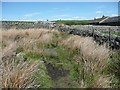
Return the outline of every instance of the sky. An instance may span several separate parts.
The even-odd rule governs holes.
[[[3,2],[119,2],[119,0],[0,0]]]
[[[45,20],[61,20],[59,19],[66,20],[82,20],[98,18],[102,16],[102,15],[107,16],[114,16],[118,15],[118,2],[2,2],[2,20],[28,20],[32,21]]]

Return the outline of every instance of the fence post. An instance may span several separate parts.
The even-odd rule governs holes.
[[[92,33],[93,39],[94,37],[94,30],[93,28]]]
[[[110,47],[111,37],[110,35],[111,35],[110,31],[111,29],[109,27],[109,45]]]

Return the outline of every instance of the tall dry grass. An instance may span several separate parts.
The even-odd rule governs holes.
[[[80,53],[80,54],[75,58],[79,60],[76,61],[84,60],[84,63],[87,63],[84,65],[88,65],[88,67],[93,66],[95,69],[95,67],[99,67],[99,71],[102,71],[102,68],[105,68],[109,60],[108,58],[109,58],[110,51],[104,46],[100,46],[96,44],[98,43],[95,43],[95,42],[92,38],[88,37],[72,36],[68,38],[67,39],[60,42],[61,45],[64,45],[70,48],[70,49],[74,49],[74,50],[78,49]]]
[[[109,77],[104,76],[104,77],[105,78],[101,77],[102,73],[105,69],[107,66],[108,68],[109,61],[109,57],[110,51],[106,47],[102,45],[103,46],[100,46],[95,42],[94,41],[92,38],[88,37],[72,36],[66,39],[61,41],[60,44],[65,46],[69,48],[70,49],[79,51],[79,54],[74,57],[74,58],[78,63],[80,67],[79,69],[79,73],[81,74],[80,78],[82,79],[79,80],[81,88],[82,87],[86,87],[88,86],[86,80],[89,81],[91,79],[89,79],[90,77],[95,79],[97,76],[97,80],[93,80],[95,81],[90,84],[91,87],[95,87],[100,88],[109,87],[109,86],[111,82]],[[87,79],[88,77],[88,80]]]
[[[1,84],[2,82],[1,87],[4,88],[27,88],[34,87],[35,83],[33,77],[32,79],[32,75],[36,72],[38,64],[37,63],[33,63],[31,64],[28,62],[22,62],[16,65],[16,63],[14,60],[10,62],[8,62],[1,67],[3,67],[1,73],[2,73],[1,76]]]
[[[18,42],[16,43],[18,47],[19,46],[25,49],[26,50],[38,52],[40,52],[43,50],[39,50],[41,49],[37,47],[37,44],[42,43],[50,43],[53,39],[55,34],[59,34],[59,33],[58,31],[53,29],[54,30],[42,29],[33,29],[21,30],[11,29],[7,31],[4,31],[3,29],[2,34],[3,40],[2,40],[6,47],[7,47],[11,44],[15,42]]]
[[[95,89],[100,88],[111,88],[110,84],[112,83],[111,78],[110,77],[101,75],[102,76],[100,76],[96,79],[88,84],[83,80],[80,80],[80,88],[97,88]],[[95,77],[95,76],[94,75],[94,77]],[[89,81],[88,80],[88,82],[89,82]]]
[[[55,40],[55,37],[54,37],[57,33],[57,35],[61,34],[59,32],[55,30],[39,29],[18,30],[14,30],[13,29],[6,31],[2,31],[3,41],[6,45],[4,46],[7,46],[3,48],[3,57],[2,57],[5,62],[4,63],[2,62],[3,69],[2,78],[1,77],[2,83],[2,87],[25,87],[29,87],[34,85],[33,80],[31,77],[32,74],[37,70],[36,68],[38,64],[35,63],[31,64],[28,62],[20,62],[20,63],[16,65],[14,57],[16,57],[16,50],[18,47],[22,47],[25,51],[30,51],[40,53],[38,54],[42,53],[44,48],[42,48],[38,47],[38,44],[46,43],[50,43],[51,41]],[[111,83],[110,77],[103,74],[104,69],[108,66],[109,60],[109,49],[108,49],[104,46],[99,46],[92,38],[88,37],[82,37],[75,35],[71,35],[71,36],[64,38],[59,39],[62,41],[58,42],[58,45],[62,45],[70,49],[79,51],[79,54],[75,54],[77,55],[72,59],[75,60],[79,65],[79,74],[80,76],[79,81],[78,79],[81,88],[91,87],[100,88],[110,87],[110,83]],[[6,76],[6,80],[5,78]]]
[[[0,61],[0,82],[1,80],[0,87],[3,88],[7,88],[5,89],[12,88],[25,88],[34,87],[35,83],[34,78],[32,78],[32,75],[38,70],[38,66],[39,64],[35,62],[31,63],[28,61],[23,62],[21,59],[18,64],[16,60],[16,56],[15,52],[16,48],[17,48],[16,43],[12,43],[14,44],[9,45],[9,47],[5,47],[7,48],[3,49],[2,54],[2,59]]]
[[[37,39],[41,37],[41,36],[45,34],[45,35],[51,33],[57,33],[58,35],[59,32],[55,30],[41,29],[29,29],[23,30],[9,29],[11,30],[6,30],[8,31],[4,30],[2,31],[2,35],[3,39],[16,40],[22,38],[24,38],[25,36],[25,38],[29,36],[29,38],[31,38],[34,39],[32,38]]]
[[[21,47],[26,51],[30,51],[40,53],[43,51],[39,48],[37,46],[38,43],[49,43],[53,40],[54,34],[59,34],[59,32],[55,30],[39,29],[33,29],[21,30],[12,29],[5,31],[3,29],[2,34],[2,45],[4,42],[5,46],[6,47],[2,47],[1,53],[2,52],[0,63],[0,78],[1,84],[0,82],[0,87],[5,88],[26,88],[33,87],[35,86],[35,82],[33,77],[31,76],[36,73],[35,72],[39,70],[38,68],[39,64],[40,63],[35,62],[35,61],[31,63],[31,62],[27,60],[28,61],[19,60],[19,62],[17,62],[16,58],[18,53],[17,52],[17,48]]]

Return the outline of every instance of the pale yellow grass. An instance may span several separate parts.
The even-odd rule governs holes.
[[[4,30],[2,31],[2,35],[3,39],[13,39],[14,40],[17,35],[21,36],[22,37],[28,36],[32,38],[40,38],[41,36],[42,35],[48,33],[59,33],[59,32],[55,30],[41,29],[27,29],[23,30],[22,28],[22,30],[10,29],[11,30],[6,30],[8,31]]]
[[[55,34],[59,34],[60,33],[56,30],[41,29],[31,29],[21,30],[11,29],[7,31],[2,30],[4,31],[2,31],[3,43],[5,43],[6,47],[15,42],[18,42],[16,43],[18,47],[19,46],[25,49],[25,50],[34,51],[34,50],[38,52],[42,52],[39,50],[38,51],[37,44],[42,43],[48,43],[52,41]]]
[[[33,87],[35,83],[33,77],[32,79],[32,75],[39,69],[37,68],[39,63],[33,62],[31,63],[27,61],[23,61],[21,60],[17,65],[16,60],[16,51],[18,47],[22,47],[25,51],[30,51],[38,53],[41,53],[42,50],[39,48],[37,46],[38,43],[48,43],[52,41],[53,39],[54,34],[59,34],[59,32],[55,30],[39,29],[33,29],[21,30],[12,29],[5,31],[3,29],[2,34],[2,41],[4,42],[5,46],[3,49],[2,54],[2,59],[0,61],[0,76],[1,74],[0,81],[1,79],[0,87],[5,88],[24,88]]]
[[[59,34],[60,33],[56,30],[40,29],[27,29],[25,30],[21,29],[23,30],[9,29],[11,30],[6,30],[8,31],[4,30],[2,31],[2,35],[3,39],[10,39],[15,40],[17,36],[21,37],[21,38],[29,36],[29,38],[33,38],[36,39],[37,37],[37,39],[41,37],[43,35],[49,33],[55,33]]]
[[[31,64],[28,62],[22,62],[18,64],[16,64],[14,60],[13,61],[8,63],[4,65],[3,66],[2,71],[3,69],[1,78],[2,86],[1,84],[2,88],[26,88],[33,87],[34,83],[35,85],[34,79],[32,79],[32,76],[37,69],[38,64],[37,63],[33,63]]]
[[[62,41],[60,44],[64,45],[70,48],[76,50],[77,48],[80,52],[80,56],[79,54],[76,58],[78,62],[80,58],[80,60],[86,60],[84,61],[85,65],[87,65],[88,67],[92,67],[90,68],[94,67],[95,70],[98,66],[99,67],[99,71],[100,71],[104,68],[105,68],[109,60],[108,57],[109,59],[109,49],[108,49],[104,46],[100,46],[95,43],[92,38],[88,37],[72,36],[68,38],[67,39]]]
[[[97,87],[99,88],[104,87],[108,87],[110,82],[110,81],[109,77],[106,77],[100,76],[103,70],[107,67],[109,60],[109,49],[102,45],[100,46],[96,43],[95,42],[92,38],[88,37],[82,37],[75,35],[71,35],[71,36],[65,39],[60,39],[61,41],[57,44],[62,45],[67,47],[70,49],[79,51],[79,54],[74,57],[74,60],[76,60],[80,66],[80,67],[83,66],[80,69],[80,73],[82,73],[91,76],[98,77],[100,78],[96,79],[92,84],[91,82],[91,87]],[[40,43],[40,44],[45,43],[49,43],[53,40],[55,40],[54,36],[57,34],[59,35],[60,33],[56,30],[41,29],[37,29],[19,30],[12,29],[7,31],[2,31],[2,35],[4,39],[3,40],[6,45],[6,46],[3,50],[3,56],[7,56],[10,55],[11,57],[11,53],[13,54],[16,49],[16,48],[20,47],[24,48],[25,51],[30,51],[40,53],[42,53],[43,49],[36,46]],[[19,66],[15,66],[16,69],[12,70],[11,73],[17,73],[12,75],[16,75],[18,77],[18,81],[23,79],[19,79],[19,77],[26,76],[22,74],[22,72],[25,73],[31,71],[32,68],[29,68],[35,66],[33,65],[29,67],[28,65],[28,69],[23,67],[19,67],[22,65],[20,64]],[[80,86],[82,87],[86,87],[88,86],[84,80],[80,80],[81,84]],[[23,68],[23,71],[17,72],[16,68],[17,69],[19,70],[19,68]],[[9,76],[9,70],[4,69],[8,72],[4,73],[4,74]],[[7,63],[7,64],[9,65],[6,65],[11,67],[12,62],[11,64]],[[10,81],[9,82],[11,81],[8,79],[4,79],[7,80],[2,82]],[[23,83],[21,80],[22,84],[18,85],[20,88]],[[22,76],[19,76],[19,72],[21,74]],[[16,84],[12,86],[15,86],[16,88]],[[3,86],[6,87],[6,84]],[[12,76],[13,80],[15,80]],[[25,68],[25,72],[24,70]],[[84,69],[84,73],[83,71]],[[35,65],[36,67],[36,64]],[[29,71],[26,71],[27,70]],[[34,73],[34,70],[33,71]],[[29,76],[29,73],[28,74]],[[10,75],[11,77],[11,74]]]
[[[111,78],[107,76],[103,76],[101,75],[92,85],[91,83],[91,88],[97,88],[95,87],[100,88],[110,88],[111,87],[110,84],[112,83]]]
[[[80,73],[82,73],[87,75],[97,77],[95,76],[101,75],[102,71],[108,66],[109,62],[109,56],[110,52],[109,49],[108,49],[103,45],[100,46],[96,43],[95,43],[93,39],[89,37],[88,37],[72,36],[60,42],[60,44],[65,46],[73,50],[75,50],[79,51],[79,54],[73,58],[75,58],[75,59],[79,64],[82,69],[80,68]],[[94,83],[93,85],[97,85],[92,87],[99,87],[97,88],[102,87],[109,87],[108,83],[109,82],[110,85],[110,79],[107,78],[99,77]],[[86,87],[86,85],[84,81],[82,82],[81,83],[81,87]],[[83,72],[84,69],[84,73]],[[106,80],[104,79],[108,79]],[[107,82],[105,81],[109,81]]]
[[[93,82],[88,85],[82,80],[80,82],[80,88],[97,88],[95,89],[100,88],[111,88],[110,85],[112,82],[111,83],[111,78],[106,76],[100,75],[102,76],[98,76],[100,77],[98,78]]]
[[[0,59],[0,82],[1,80],[0,87],[3,88],[7,88],[5,89],[12,88],[25,88],[34,87],[35,83],[34,78],[33,80],[32,76],[38,69],[38,67],[39,63],[35,62],[31,63],[27,61],[25,61],[25,62],[21,60],[21,62],[20,60],[18,64],[17,65],[15,58],[16,60],[15,56],[15,52],[17,47],[16,42],[11,44],[10,43],[9,47],[4,48],[2,52],[2,59]]]

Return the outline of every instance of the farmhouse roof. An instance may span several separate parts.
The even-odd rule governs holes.
[[[108,17],[107,19],[103,19],[105,20],[98,23],[109,23],[113,22],[111,23],[118,22],[120,21],[120,16],[116,16],[114,17]]]
[[[95,19],[91,22],[89,23],[93,24],[96,23],[100,24],[105,23],[110,23],[119,22],[120,20],[120,16],[115,16],[113,17],[104,17]]]
[[[93,20],[91,23],[99,23],[99,22],[104,20],[105,19],[109,17],[101,17],[103,18],[98,18]]]

